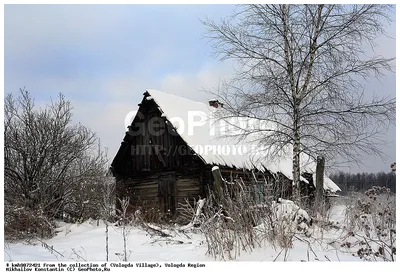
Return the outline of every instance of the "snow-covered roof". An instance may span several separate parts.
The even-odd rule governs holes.
[[[265,152],[261,152],[257,144],[257,139],[251,136],[247,136],[239,141],[235,138],[225,136],[220,132],[226,130],[226,126],[214,116],[217,109],[222,109],[213,107],[205,103],[194,101],[174,95],[165,93],[157,90],[150,89],[146,91],[149,95],[146,99],[155,101],[164,117],[173,124],[182,138],[207,164],[249,169],[257,169],[263,171],[264,168],[273,173],[281,173],[292,180],[292,154],[291,147],[277,155],[272,156]],[[314,173],[317,164],[306,155],[301,153],[301,168],[303,172]],[[340,188],[331,180],[325,176],[324,179],[324,188],[333,192],[340,191]]]

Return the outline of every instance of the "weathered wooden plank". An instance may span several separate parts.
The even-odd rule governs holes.
[[[144,190],[158,188],[158,183],[153,183],[155,184],[137,184],[134,186],[132,186],[134,190]]]

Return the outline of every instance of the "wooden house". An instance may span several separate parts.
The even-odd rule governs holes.
[[[255,160],[247,148],[250,140],[239,143],[223,136],[221,132],[225,127],[213,121],[213,115],[217,109],[223,109],[223,105],[216,100],[211,100],[207,103],[196,102],[191,100],[155,90],[146,90],[137,112],[123,139],[120,147],[112,162],[110,170],[116,179],[116,190],[117,198],[129,197],[132,211],[139,206],[143,208],[158,208],[164,213],[176,214],[179,204],[185,203],[185,199],[192,200],[206,197],[209,191],[214,189],[213,182],[212,167],[218,166],[222,175],[228,180],[239,176],[245,180],[250,181],[281,178],[283,190],[277,193],[280,197],[288,197],[283,194],[290,194],[291,186],[291,157],[281,157],[277,159],[265,157]],[[315,163],[302,166],[309,175],[304,174],[303,183],[313,187],[313,180],[312,175]],[[341,190],[332,181],[326,178],[326,189],[333,191]]]

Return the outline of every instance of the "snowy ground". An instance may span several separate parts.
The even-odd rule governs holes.
[[[62,224],[57,235],[51,239],[44,240],[45,244],[39,242],[33,243],[5,243],[4,250],[4,261],[105,261],[106,257],[105,248],[105,225],[100,221],[87,221],[81,224]],[[170,230],[165,231],[173,236],[168,238],[152,235],[140,228],[135,227],[130,231],[128,239],[128,260],[137,262],[166,261],[188,262],[215,261],[213,257],[207,256],[207,247],[202,234],[193,232],[180,233]],[[346,238],[342,229],[328,229],[321,231],[314,230],[312,237],[298,237],[294,242],[293,248],[284,250],[270,246],[255,249],[250,253],[241,253],[235,261],[361,261],[358,257],[353,255],[357,249],[340,246]],[[121,254],[123,250],[123,239],[120,227],[113,226],[109,228],[109,261],[122,261]],[[331,218],[336,224],[343,221],[344,207],[338,205],[332,208]],[[55,249],[50,251],[49,247]]]

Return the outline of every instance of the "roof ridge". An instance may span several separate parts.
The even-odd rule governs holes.
[[[197,103],[205,106],[207,107],[209,106],[205,103],[200,101],[196,101],[189,98],[184,97],[167,92],[155,89],[146,89],[145,93],[146,92],[147,92],[151,95],[152,95],[151,92],[152,91],[158,92],[166,95],[171,95],[173,97],[179,98],[185,100],[189,100],[189,101]]]

